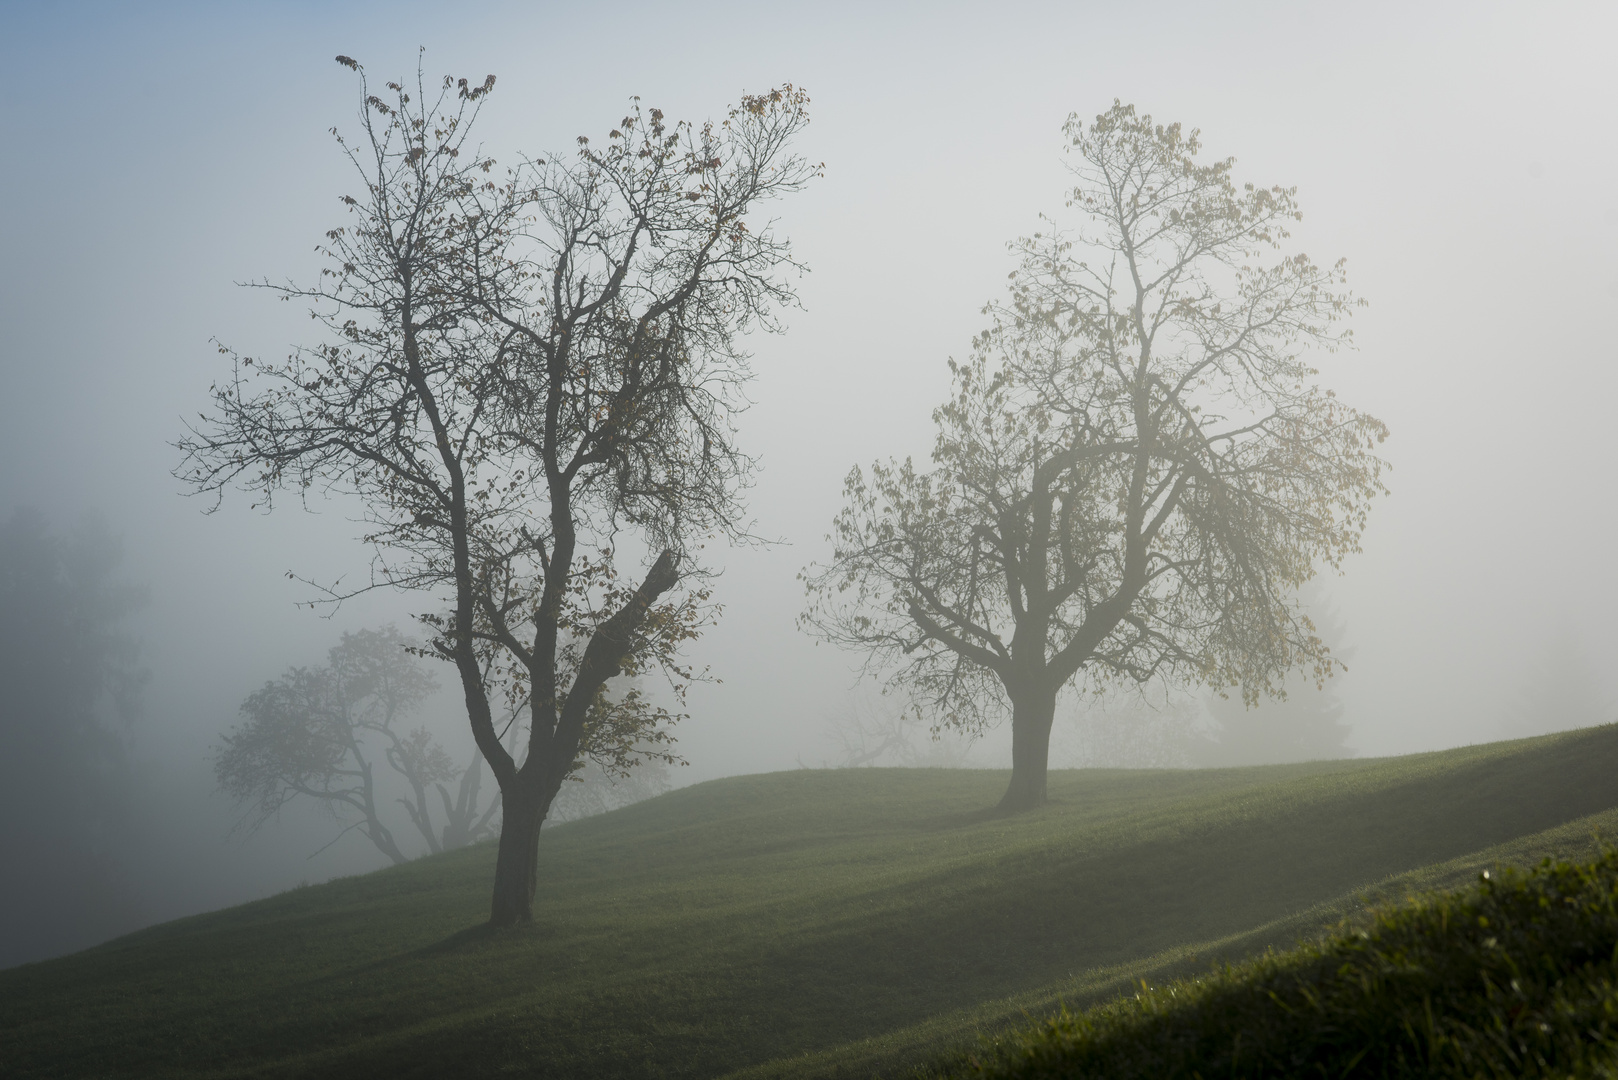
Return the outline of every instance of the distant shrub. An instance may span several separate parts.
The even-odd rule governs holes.
[[[1197,979],[1177,981],[1083,1013],[1065,1013],[1035,1028],[1002,1037],[922,1075],[995,1078],[1096,1077],[1477,1077],[1618,1076],[1618,850],[1608,849],[1593,864],[1545,863],[1528,872],[1484,873],[1475,887],[1417,898],[1375,913],[1369,926],[1313,946],[1265,956]]]

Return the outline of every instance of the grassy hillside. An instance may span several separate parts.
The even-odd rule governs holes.
[[[1149,985],[1080,1013],[1066,1011],[1031,1027],[1002,1033],[925,1071],[938,1080],[1064,1080],[1075,1076],[1127,1080],[1236,1076],[1285,1080],[1299,1076],[1410,1078],[1612,1077],[1618,1074],[1618,847],[1587,863],[1545,861],[1525,874],[1509,867],[1485,873],[1469,888],[1431,893],[1382,906],[1373,917],[1322,940],[1156,986]]]
[[[1358,895],[1463,882],[1481,865],[1591,852],[1591,830],[1618,831],[1618,727],[1404,758],[1188,772],[1073,771],[1051,775],[1052,806],[1012,820],[984,816],[1005,784],[1004,773],[889,770],[805,771],[715,781],[545,833],[535,927],[495,933],[479,930],[492,874],[492,849],[476,848],[157,927],[62,960],[0,972],[0,1076],[183,1076],[187,1077],[533,1075],[564,1077],[855,1076],[903,1066],[973,1039],[980,1027],[1113,995],[1135,979],[1206,967],[1208,959],[1288,945],[1355,910]]]

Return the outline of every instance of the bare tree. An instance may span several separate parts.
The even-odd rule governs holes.
[[[1327,670],[1330,658],[1291,596],[1311,574],[1356,549],[1370,498],[1382,490],[1376,446],[1386,429],[1317,386],[1303,347],[1340,347],[1350,336],[1335,325],[1352,307],[1340,264],[1327,271],[1299,253],[1267,259],[1299,216],[1292,190],[1233,185],[1229,160],[1200,165],[1197,136],[1117,105],[1088,126],[1071,117],[1066,127],[1076,183],[1068,200],[1084,221],[1076,231],[1046,231],[1012,245],[1020,260],[1007,301],[985,309],[993,318],[968,363],[952,363],[955,396],[933,414],[938,430],[931,472],[893,461],[849,474],[830,564],[808,571],[807,626],[827,639],[862,650],[949,723],[973,730],[1010,707],[1014,771],[1001,807],[1018,811],[1044,802],[1051,726],[1058,692],[1078,677],[1139,683],[1169,676],[1240,688],[1249,700],[1273,688],[1293,666]]]
[[[459,772],[456,785],[456,795],[452,798],[446,785],[437,782],[434,786],[442,798],[445,820],[441,835],[441,847],[433,850],[448,851],[477,842],[497,833],[500,802],[498,792],[485,807],[480,804],[483,761],[480,750],[474,750],[466,767]]]
[[[353,821],[376,848],[397,864],[408,860],[384,819],[374,759],[379,756],[406,783],[409,795],[395,798],[432,853],[471,842],[488,832],[498,804],[478,809],[475,768],[460,771],[425,726],[404,726],[438,687],[410,652],[412,644],[391,627],[348,634],[330,652],[327,667],[292,669],[248,697],[241,708],[245,720],[224,737],[214,759],[219,787],[252,808],[239,826],[254,831],[292,800],[306,797]],[[433,823],[434,796],[443,804],[446,822],[440,835]],[[459,781],[454,799],[448,788]]]
[[[796,299],[781,271],[797,268],[785,241],[750,215],[763,202],[800,189],[819,170],[789,150],[807,120],[807,95],[790,86],[746,98],[720,122],[691,127],[635,105],[598,147],[581,137],[574,158],[528,161],[501,174],[470,140],[472,125],[495,80],[387,83],[388,101],[371,93],[362,73],[362,139],[341,143],[364,183],[349,224],[327,233],[329,263],[319,287],[278,287],[282,297],[310,302],[329,339],[278,364],[236,355],[233,374],[213,390],[213,410],[192,427],[177,474],[205,493],[239,484],[262,495],[323,489],[357,496],[365,507],[375,559],[371,585],[426,591],[448,606],[427,618],[436,652],[457,666],[473,735],[499,787],[504,807],[490,922],[500,925],[530,920],[540,825],[562,783],[584,755],[622,768],[665,752],[675,714],[643,698],[624,708],[601,709],[602,688],[617,674],[663,669],[679,693],[693,673],[677,664],[677,650],[711,617],[693,544],[717,532],[742,536],[740,492],[752,471],[732,428],[749,370],[739,337],[750,328],[779,329],[774,312]],[[495,727],[498,687],[528,713],[525,754],[507,752]],[[638,584],[620,580],[619,569],[644,549],[648,558]]]

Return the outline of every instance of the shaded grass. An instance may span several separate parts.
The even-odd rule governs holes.
[[[1609,848],[1588,864],[1546,860],[1526,875],[1510,868],[1482,874],[1473,888],[1431,894],[1383,909],[1363,927],[1283,954],[1270,954],[1201,978],[1152,987],[1143,980],[1134,996],[1079,1014],[1067,1012],[1034,1028],[1010,1034],[925,1076],[990,1080],[1039,1080],[1096,1075],[1121,1080],[1179,1077],[1512,1077],[1618,1076],[1618,852]]]
[[[1551,853],[1564,858],[1589,859],[1601,854],[1603,837],[1618,836],[1618,810],[1611,810],[1405,874],[1397,875],[1284,918],[1221,939],[1181,944],[1140,960],[1090,970],[1006,998],[987,1000],[974,1007],[931,1017],[917,1024],[788,1059],[780,1059],[729,1074],[730,1080],[867,1076],[930,1076],[947,1066],[939,1064],[940,1054],[956,1062],[982,1053],[985,1038],[1018,1040],[1037,1020],[1134,996],[1143,981],[1151,985],[1205,976],[1212,966],[1317,941],[1367,926],[1375,908],[1472,883],[1483,870],[1497,871],[1504,866],[1531,866]]]
[[[1358,893],[1404,888],[1400,874],[1437,879],[1515,843],[1519,855],[1572,854],[1618,800],[1618,729],[1610,728],[1396,759],[1186,772],[1076,771],[1051,774],[1052,806],[1013,819],[983,816],[1004,787],[1005,773],[914,770],[803,771],[716,781],[544,833],[535,926],[499,932],[482,931],[494,851],[483,846],[158,927],[65,959],[0,972],[0,1076],[570,1076],[861,1075],[914,1062],[971,1039],[978,1028],[1113,994],[1125,983],[1293,942],[1358,910]]]

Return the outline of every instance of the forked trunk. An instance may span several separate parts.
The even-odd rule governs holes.
[[[1005,813],[1023,812],[1043,805],[1047,799],[1047,774],[1050,736],[1054,719],[1055,693],[1018,695],[1013,700],[1012,735],[1012,775],[1007,791],[998,805],[998,810]]]
[[[547,805],[535,777],[519,775],[511,790],[502,793],[502,825],[499,839],[490,920],[491,926],[508,926],[530,923],[537,880],[538,844],[542,822]]]
[[[678,559],[672,550],[663,550],[634,596],[593,632],[558,716],[553,712],[548,739],[531,743],[525,766],[502,779],[503,823],[499,842],[490,925],[505,926],[532,922],[532,904],[537,882],[537,849],[541,824],[567,772],[545,769],[545,764],[572,766],[580,749],[590,704],[609,679],[621,673],[621,665],[653,603],[679,581]],[[481,694],[481,676],[469,662],[463,668],[463,681]],[[551,557],[568,565],[567,546],[557,546]],[[508,765],[510,758],[496,740],[494,749]]]

